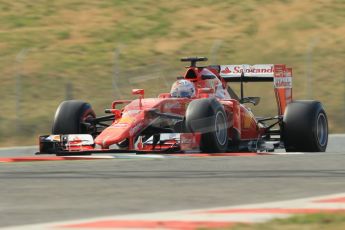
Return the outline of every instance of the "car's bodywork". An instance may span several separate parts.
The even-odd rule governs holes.
[[[284,148],[284,144],[282,132],[283,126],[283,116],[288,104],[292,102],[292,69],[281,64],[239,65],[212,65],[200,67],[196,66],[196,61],[205,61],[207,58],[186,58],[181,61],[190,61],[191,65],[187,68],[183,78],[193,82],[196,88],[196,95],[192,98],[172,98],[169,93],[162,93],[156,98],[144,98],[144,89],[135,89],[131,92],[139,96],[137,100],[117,100],[112,102],[111,108],[106,110],[110,115],[99,117],[90,116],[82,117],[80,124],[86,128],[83,132],[75,133],[56,131],[53,135],[40,136],[40,153],[51,153],[60,155],[117,152],[178,152],[199,151],[203,136],[203,131],[196,131],[186,127],[186,111],[191,101],[207,99],[221,105],[226,115],[226,130],[227,146],[226,151],[272,151],[276,148]],[[227,86],[227,82],[238,82],[242,85],[246,82],[271,82],[276,96],[278,111],[276,116],[261,118],[255,116],[245,103],[258,104],[259,98],[255,97],[244,97],[242,88],[240,98]],[[216,124],[215,132],[219,132]],[[112,124],[104,124],[109,121]],[[221,150],[215,149],[216,153]]]

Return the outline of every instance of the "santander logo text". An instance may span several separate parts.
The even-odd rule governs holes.
[[[247,77],[273,77],[275,69],[274,64],[257,64],[253,65],[245,64],[238,64],[234,65],[221,65],[220,68],[220,74],[221,76],[226,78],[231,77],[241,77],[242,74]]]
[[[233,74],[240,73],[273,73],[274,71],[274,66],[272,65],[273,66],[261,67],[263,68],[252,66],[249,68],[244,68],[241,66],[228,66],[224,68],[221,72],[223,74],[228,74],[235,73]]]

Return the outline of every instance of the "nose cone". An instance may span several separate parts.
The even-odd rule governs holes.
[[[129,137],[129,132],[130,128],[129,124],[115,124],[113,125],[108,127],[104,130],[103,130],[101,134],[97,136],[95,140],[95,144],[98,145],[103,146],[101,147],[105,149],[109,148],[109,146],[120,142]]]

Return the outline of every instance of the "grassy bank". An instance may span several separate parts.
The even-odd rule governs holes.
[[[277,219],[270,221],[266,223],[254,224],[253,225],[245,224],[236,225],[228,229],[235,230],[294,230],[325,230],[323,229],[332,230],[340,230],[345,228],[345,213],[333,213],[329,214],[317,213],[319,214],[298,215],[285,219]]]
[[[239,63],[285,63],[293,67],[294,75],[294,95],[296,99],[308,99],[312,98],[322,101],[329,116],[331,132],[345,132],[345,72],[344,68],[345,52],[344,36],[345,32],[345,4],[343,0],[305,1],[291,0],[271,1],[267,0],[223,1],[198,0],[179,1],[147,0],[137,1],[107,0],[99,1],[61,0],[57,1],[39,0],[32,2],[21,0],[16,1],[2,0],[0,4],[0,94],[1,98],[0,129],[0,145],[33,144],[37,134],[49,132],[52,118],[56,108],[61,101],[67,98],[77,98],[90,102],[99,113],[110,104],[112,99],[132,97],[129,93],[131,88],[141,87],[146,88],[147,96],[155,96],[159,92],[168,91],[171,84],[183,70],[178,58],[182,56],[198,55],[211,57],[210,64],[214,62],[222,64]],[[264,97],[257,109],[262,115],[274,114],[276,110],[271,85],[247,85],[247,95],[254,96],[259,95]]]

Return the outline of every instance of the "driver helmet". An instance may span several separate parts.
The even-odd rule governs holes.
[[[170,93],[171,97],[184,98],[191,98],[195,96],[196,92],[194,84],[192,82],[182,79],[184,80],[177,80],[172,86]]]

